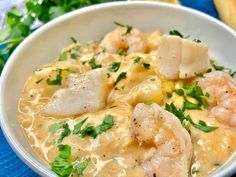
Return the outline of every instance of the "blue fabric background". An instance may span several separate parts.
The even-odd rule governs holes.
[[[0,177],[35,177],[39,176],[35,173],[24,164],[16,155],[6,141],[0,128]],[[213,4],[213,0],[180,0],[183,6],[186,6],[206,13],[218,19],[218,15]]]

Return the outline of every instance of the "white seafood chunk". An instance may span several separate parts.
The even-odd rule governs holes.
[[[181,58],[181,62],[179,66],[179,78],[181,78],[182,79],[187,77],[187,78],[196,76],[197,73],[204,73],[209,67],[210,69],[209,63],[208,52],[208,48],[205,44],[199,43],[197,43],[188,39],[182,39],[182,50],[181,54],[182,54]]]
[[[105,69],[99,69],[93,70],[83,74],[70,74],[64,88],[58,89],[53,95],[49,102],[42,108],[41,112],[50,115],[63,116],[76,115],[81,114],[87,112],[93,112],[104,107],[107,94],[108,84]]]
[[[191,40],[187,39],[183,39],[177,36],[163,35],[158,53],[158,66],[157,68],[160,74],[164,76],[165,78],[170,79],[181,79],[193,77],[197,74],[206,72],[208,68],[210,68],[209,62],[208,51],[208,47],[204,44],[195,42]]]
[[[174,36],[163,35],[160,46],[158,52],[158,70],[162,76],[163,75],[165,78],[170,79],[178,79],[179,75],[179,68],[181,57],[181,46],[182,42],[180,37]]]
[[[188,173],[192,156],[192,146],[191,139],[189,134],[181,124],[177,117],[171,113],[165,110],[155,103],[148,105],[142,103],[138,103],[134,109],[131,121],[131,131],[136,140],[141,144],[147,144],[152,147],[152,145],[155,149],[151,155],[149,153],[148,158],[142,160],[141,164],[144,169],[146,173],[149,177],[153,177],[154,175],[160,177],[188,177]]]

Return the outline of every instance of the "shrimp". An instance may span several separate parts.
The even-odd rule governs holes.
[[[211,105],[210,116],[215,117],[216,120],[226,125],[231,126],[236,126],[236,83],[234,79],[230,77],[227,73],[220,71],[213,71],[213,72],[205,74],[204,77],[199,80],[199,85],[202,89],[204,93],[209,93],[210,97],[209,95],[208,101]]]
[[[145,41],[142,33],[137,29],[133,29],[127,34],[126,35],[126,30],[128,30],[124,27],[119,27],[106,35],[105,37],[102,41],[100,45],[100,47],[105,48],[108,53],[117,53],[121,48],[121,50],[126,52],[126,50],[128,54],[136,52],[140,52],[144,53],[146,50],[146,41]]]
[[[140,145],[145,144],[154,147],[153,153],[143,160],[141,164],[145,171],[148,176],[149,177],[157,176],[162,177],[187,177],[192,156],[192,146],[191,139],[189,134],[184,128],[181,124],[179,120],[173,114],[166,111],[155,103],[148,105],[139,102],[136,106],[133,112],[131,122],[131,132],[134,138],[138,141]]]

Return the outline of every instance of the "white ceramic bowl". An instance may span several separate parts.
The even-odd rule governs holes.
[[[221,22],[199,12],[186,8],[167,4],[163,4],[152,2],[115,2],[88,7],[69,13],[58,18],[38,29],[23,42],[14,52],[7,63],[1,76],[0,105],[0,111],[1,125],[6,138],[13,149],[20,158],[32,169],[41,176],[54,176],[54,174],[46,164],[41,161],[33,151],[24,135],[22,130],[18,123],[16,115],[17,113],[17,106],[20,93],[27,78],[37,68],[52,61],[59,53],[61,49],[71,43],[70,38],[72,36],[83,42],[99,39],[115,27],[112,21],[117,21],[122,23],[131,25],[140,29],[145,32],[159,29],[164,32],[174,29],[181,31],[184,35],[189,35],[193,38],[197,38],[209,45],[210,55],[215,58],[221,63],[236,69],[236,36],[235,32]],[[219,176],[228,176],[236,172],[236,154],[228,162],[212,175]]]

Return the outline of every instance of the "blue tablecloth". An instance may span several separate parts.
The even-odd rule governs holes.
[[[10,146],[7,143],[5,139],[1,130],[0,128],[0,177],[34,177],[39,176],[35,173],[24,164],[16,155],[12,150]],[[180,0],[183,6],[185,6],[193,8],[208,14],[218,19],[218,15],[213,4],[213,0],[195,0],[197,1],[191,0]]]

